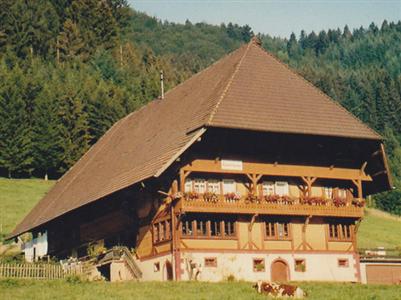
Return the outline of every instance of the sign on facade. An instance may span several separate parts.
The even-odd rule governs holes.
[[[224,170],[235,170],[242,171],[243,169],[243,162],[238,160],[221,160],[221,169]]]

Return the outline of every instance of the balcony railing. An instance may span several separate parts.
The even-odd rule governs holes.
[[[298,197],[271,195],[267,196],[259,196],[251,195],[243,196],[236,193],[231,193],[223,195],[211,193],[198,194],[190,191],[190,193],[184,193],[181,198],[181,206],[185,211],[204,212],[250,213],[269,214],[309,215],[330,216],[359,217],[363,217],[363,208],[365,204],[364,200],[354,198],[349,200],[341,198],[326,199],[322,197]]]

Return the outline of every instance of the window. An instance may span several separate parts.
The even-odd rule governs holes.
[[[160,262],[156,262],[155,264],[154,262],[154,272],[159,272],[160,270]]]
[[[192,180],[188,178],[185,179],[184,192],[192,192]]]
[[[266,235],[267,237],[271,237],[271,238],[275,237],[275,223],[271,222],[267,222],[265,223],[266,225]]]
[[[208,182],[208,192],[218,194],[222,193],[220,191],[220,182],[217,180],[213,179],[209,179]]]
[[[224,194],[231,193],[235,193],[236,191],[236,184],[235,180],[229,179],[224,179],[223,182],[223,190]]]
[[[329,224],[329,237],[334,239],[338,239],[339,238],[338,225],[339,224]]]
[[[330,199],[334,198],[333,197],[333,188],[331,187],[324,187],[324,192],[325,198]]]
[[[204,179],[194,179],[194,191],[198,193],[202,193],[201,194],[206,192],[206,180]]]
[[[273,195],[275,194],[274,187],[274,183],[272,182],[263,182],[262,185],[262,192],[263,196]]]
[[[154,243],[160,242],[159,241],[159,228],[158,224],[154,224],[153,227],[153,235]]]
[[[277,223],[277,229],[278,237],[279,239],[288,238],[289,236],[288,223]]]
[[[352,238],[352,225],[350,224],[333,223],[329,223],[328,226],[329,239],[334,240],[351,240]]]
[[[153,224],[153,239],[154,243],[157,243],[172,239],[171,238],[171,224],[170,220],[167,220],[159,222]]]
[[[196,223],[197,233],[196,231],[197,236],[207,236],[207,221],[201,220],[197,220]]]
[[[289,222],[281,220],[275,221],[269,220],[265,222],[265,237],[268,239],[286,239],[290,238]]]
[[[216,221],[217,220],[213,220],[211,221],[210,222],[210,235],[213,236],[221,236],[221,222],[220,220]]]
[[[215,257],[204,258],[204,263],[205,267],[217,267],[217,258]]]
[[[306,264],[305,259],[295,259],[294,266],[294,270],[297,272],[305,272],[306,270]]]
[[[351,232],[350,225],[341,224],[340,226],[341,230],[341,234],[343,239],[350,239],[351,237]]]
[[[253,261],[253,271],[256,272],[264,272],[265,270],[265,262],[263,258],[254,258]]]
[[[235,226],[236,222],[235,221],[225,220],[224,223],[224,235],[227,236],[235,236]]]
[[[338,266],[341,267],[349,267],[349,260],[347,259],[338,259]]]
[[[181,232],[184,237],[198,237],[203,238],[220,237],[224,238],[225,237],[229,238],[236,237],[236,220],[234,217],[229,219],[225,218],[223,220],[223,216],[211,216],[206,220],[204,216],[190,215],[184,218],[181,222]]]
[[[344,189],[338,189],[338,197],[340,198],[344,198],[342,199],[346,198],[346,190]]]
[[[193,224],[193,220],[188,218],[184,218],[181,223],[182,231],[182,235],[185,236],[192,236],[194,235]]]
[[[287,182],[284,182],[278,181],[276,182],[275,183],[275,194],[276,194],[280,196],[289,195],[289,186]]]

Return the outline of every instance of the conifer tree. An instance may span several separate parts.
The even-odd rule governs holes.
[[[6,170],[10,178],[16,174],[26,173],[25,174],[32,172],[32,148],[31,133],[29,123],[30,116],[27,112],[26,102],[21,91],[25,90],[27,86],[22,70],[18,66],[9,71],[3,62],[1,66],[1,72],[3,80],[0,81],[0,161],[0,166]]]
[[[78,27],[71,19],[67,19],[64,23],[63,27],[63,31],[59,34],[58,41],[58,46],[60,50],[60,57],[61,61],[69,61],[75,58],[86,58],[84,51],[84,42]]]
[[[57,116],[57,103],[53,97],[54,93],[48,85],[47,85],[38,97],[33,115],[34,122],[33,131],[33,164],[36,170],[44,173],[45,179],[47,179],[49,171],[55,171],[60,162],[61,146],[60,148],[61,141],[58,129],[61,124],[59,124]]]

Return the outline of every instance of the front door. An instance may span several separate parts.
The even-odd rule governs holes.
[[[284,282],[289,281],[289,270],[288,266],[285,261],[280,260],[276,260],[278,261],[274,261],[271,268],[271,281],[276,282]]]

